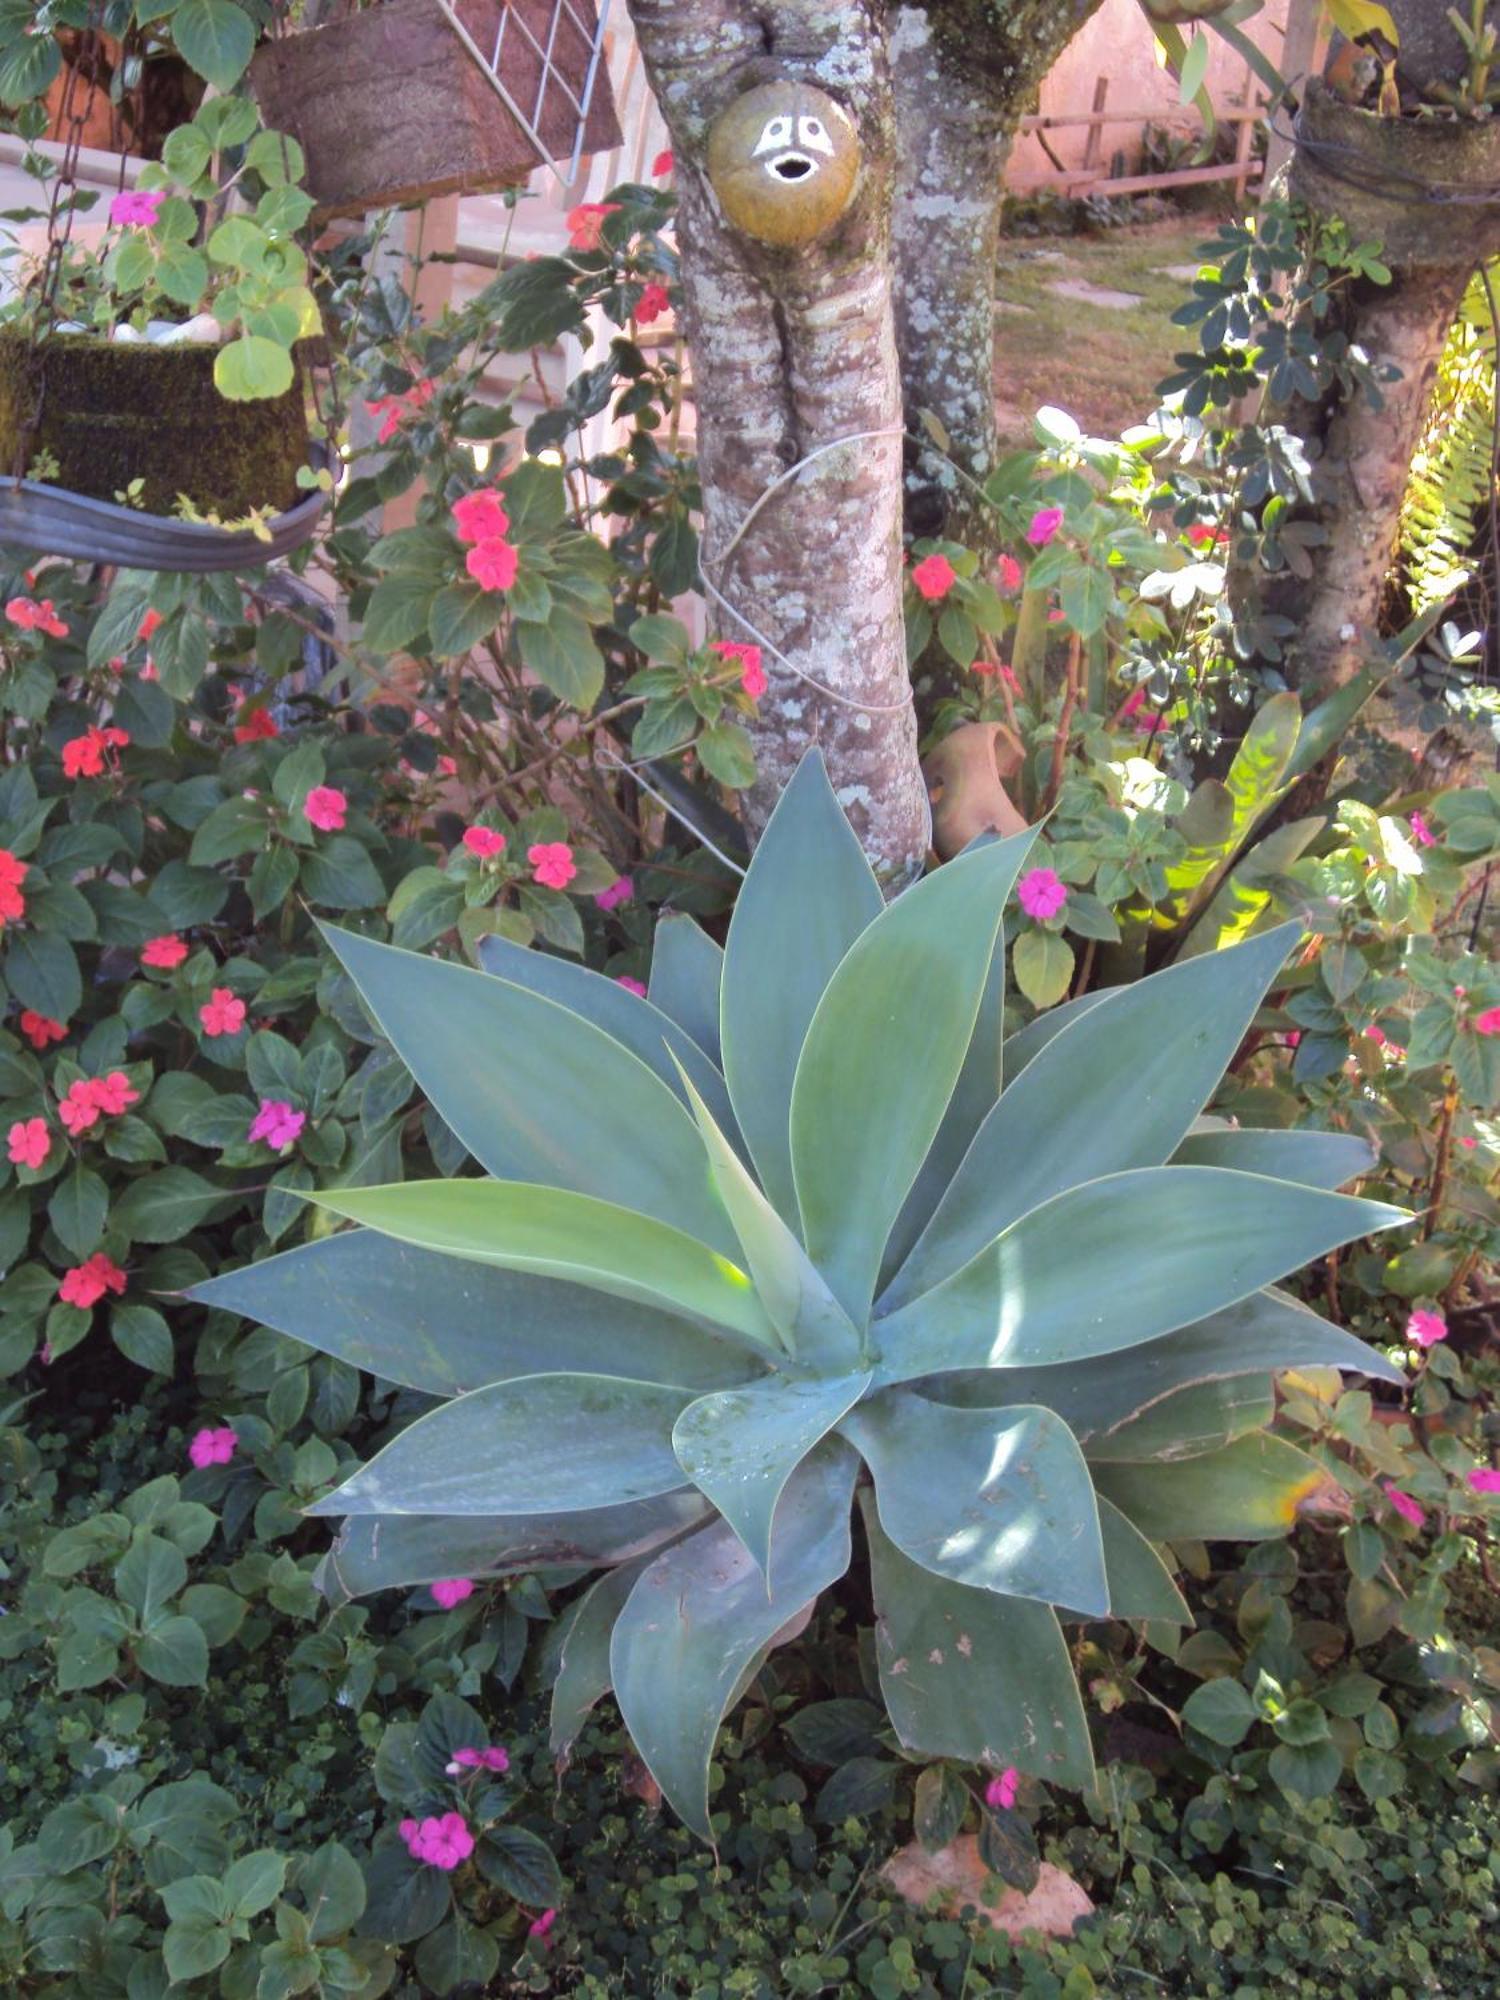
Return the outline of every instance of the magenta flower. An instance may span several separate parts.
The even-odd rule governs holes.
[[[1021,586],[1023,575],[1020,565],[1015,558],[1003,552],[999,557],[997,566],[1000,588],[1007,592],[1013,592]]]
[[[430,1586],[433,1597],[444,1610],[451,1609],[472,1595],[475,1587],[472,1580],[465,1578],[436,1579]]]
[[[633,879],[627,875],[622,875],[605,890],[597,894],[594,899],[597,907],[603,912],[608,912],[630,902],[634,893]]]
[[[1420,1529],[1425,1525],[1425,1513],[1419,1503],[1409,1495],[1392,1485],[1386,1485],[1383,1490],[1386,1499],[1394,1511],[1410,1524]]]
[[[310,824],[321,831],[331,832],[343,829],[348,805],[346,796],[339,788],[319,784],[310,789],[303,803],[303,810]]]
[[[1061,911],[1067,900],[1067,889],[1055,872],[1044,868],[1033,868],[1022,876],[1017,885],[1017,897],[1023,910],[1030,916],[1040,921],[1049,919]]]
[[[249,1144],[264,1143],[277,1152],[288,1152],[297,1142],[305,1125],[307,1114],[280,1100],[263,1100],[247,1134]]]
[[[474,825],[466,829],[462,837],[462,843],[466,850],[482,860],[494,858],[506,848],[506,837],[496,829],[482,825]]]
[[[571,846],[564,841],[534,843],[529,847],[527,858],[532,867],[535,880],[539,885],[558,890],[564,890],[577,872]]]
[[[1418,1308],[1413,1310],[1408,1319],[1405,1330],[1406,1339],[1411,1344],[1422,1349],[1428,1349],[1447,1338],[1448,1331],[1445,1320],[1441,1313],[1425,1308]]]
[[[134,227],[151,227],[157,222],[160,209],[166,199],[166,191],[156,190],[151,191],[129,190],[117,194],[112,200],[109,211],[109,220],[112,225]]]
[[[1500,1492],[1500,1470],[1489,1468],[1476,1468],[1471,1470],[1468,1476],[1470,1486],[1475,1492],[1488,1494]]]
[[[615,978],[615,983],[619,984],[626,990],[640,997],[647,997],[647,986],[634,977],[627,975],[620,975]]]
[[[420,1820],[409,1818],[400,1822],[398,1830],[413,1859],[450,1871],[459,1866],[474,1850],[474,1837],[461,1814],[454,1811]]]
[[[481,1748],[465,1746],[455,1749],[452,1760],[445,1768],[448,1775],[455,1775],[462,1769],[469,1768],[484,1769],[501,1773],[508,1771],[510,1762],[507,1751],[501,1746],[490,1746]]]
[[[1430,847],[1436,844],[1436,838],[1431,829],[1430,824],[1423,813],[1419,811],[1413,811],[1409,817],[1409,824],[1412,836],[1417,845],[1424,847]]]
[[[1020,1776],[1017,1768],[1012,1766],[1007,1768],[986,1786],[985,1803],[989,1808],[1009,1811],[1015,1806]]]
[[[1474,1018],[1473,1026],[1476,1033],[1482,1036],[1500,1035],[1500,1005],[1484,1011]]]
[[[1057,534],[1064,522],[1065,511],[1060,505],[1037,510],[1034,514],[1026,533],[1026,539],[1031,546],[1040,548],[1048,544]]]
[[[556,1921],[557,1911],[553,1908],[547,1908],[528,1926],[528,1936],[545,1942]]]
[[[465,544],[476,545],[485,541],[502,539],[509,529],[510,521],[499,493],[494,488],[484,488],[467,494],[454,502],[450,510],[457,535]]]
[[[231,1427],[203,1427],[194,1434],[189,1444],[189,1458],[194,1467],[202,1469],[212,1465],[226,1464],[233,1458],[237,1444],[236,1433]]]

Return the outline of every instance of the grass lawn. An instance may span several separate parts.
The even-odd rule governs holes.
[[[1033,442],[1031,414],[1043,402],[1062,406],[1095,435],[1113,436],[1154,409],[1156,384],[1171,371],[1173,354],[1191,343],[1190,331],[1170,325],[1170,315],[1188,294],[1190,279],[1171,271],[1200,262],[1198,251],[1218,227],[1216,214],[1206,211],[1169,220],[1087,235],[1003,238],[997,268],[997,362],[995,384],[1002,439],[1013,446]],[[1059,292],[1058,285],[1137,295],[1139,304],[1109,305],[1082,292]]]

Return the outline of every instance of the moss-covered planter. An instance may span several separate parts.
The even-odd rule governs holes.
[[[112,502],[140,479],[139,500],[146,513],[167,516],[185,495],[198,510],[231,522],[260,507],[286,511],[300,499],[296,474],[309,460],[309,437],[305,397],[300,382],[280,398],[243,402],[226,400],[214,386],[214,347],[115,344],[89,336],[56,336],[36,345],[15,333],[0,333],[0,471],[34,473],[41,453],[52,458],[46,483],[95,499]]]
[[[1297,146],[1291,167],[1290,192],[1320,213],[1340,216],[1354,241],[1379,240],[1386,262],[1394,268],[1437,265],[1469,265],[1500,248],[1500,120],[1477,121],[1454,118],[1393,119],[1348,104],[1316,78],[1307,84],[1297,125]]]
[[[306,154],[305,184],[323,218],[406,204],[450,193],[472,194],[522,184],[539,162],[536,149],[434,0],[383,0],[383,4],[265,44],[251,62],[251,84],[268,125],[296,137]],[[594,86],[582,137],[585,151],[607,150],[622,142],[605,64],[595,61],[591,29],[596,18],[590,0],[575,0],[555,24],[553,0],[503,0],[545,47],[550,43],[554,68],[568,87],[544,83],[537,47],[511,23],[502,45],[500,81],[532,120],[550,159],[571,159],[577,135],[577,115],[571,92],[580,99],[591,76]],[[493,49],[504,10],[498,0],[470,0],[463,10],[464,26],[482,51]]]

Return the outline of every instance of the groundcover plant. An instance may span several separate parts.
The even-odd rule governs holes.
[[[1317,1462],[1270,1432],[1273,1370],[1321,1365],[1400,1380],[1381,1356],[1270,1286],[1286,1272],[1406,1214],[1334,1191],[1370,1162],[1362,1142],[1332,1133],[1228,1130],[1199,1115],[1298,936],[1287,926],[1051,1013],[1003,1038],[1004,912],[1035,835],[976,845],[886,905],[815,752],[798,769],[753,857],[722,952],[686,917],[662,921],[647,998],[569,961],[488,938],[479,971],[335,931],[330,938],[374,1018],[486,1176],[318,1193],[309,1199],[358,1225],[197,1288],[195,1298],[250,1315],[377,1375],[442,1398],[314,1509],[347,1518],[323,1572],[331,1596],[555,1564],[602,1571],[571,1617],[553,1703],[559,1749],[607,1691],[672,1806],[706,1837],[714,1733],[768,1651],[852,1565],[857,1511],[875,1609],[879,1675],[893,1727],[906,1748],[1085,1786],[1092,1774],[1088,1731],[1060,1619],[1105,1617],[1190,1622],[1156,1542],[1175,1537],[1253,1539],[1282,1533],[1326,1478]]]

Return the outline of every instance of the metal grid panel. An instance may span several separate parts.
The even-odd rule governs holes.
[[[576,178],[584,144],[585,127],[602,64],[609,0],[598,0],[596,24],[568,0],[553,0],[545,22],[545,32],[539,35],[515,6],[503,0],[492,45],[487,51],[476,42],[460,18],[452,0],[438,0],[444,15],[534,148],[539,159],[567,188]],[[522,40],[528,45],[540,68],[534,100],[528,107],[518,103],[502,79],[501,68],[507,44]],[[541,136],[542,116],[560,100],[573,113],[574,137],[565,173],[550,157],[551,150]],[[558,37],[566,22],[590,52],[581,88],[575,88],[556,60]]]

